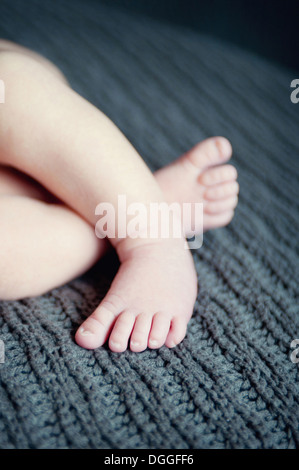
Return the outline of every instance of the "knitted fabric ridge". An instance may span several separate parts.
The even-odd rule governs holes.
[[[214,135],[223,135],[230,139],[234,148],[233,163],[239,171],[240,201],[233,221],[228,227],[205,233],[202,248],[193,252],[199,283],[199,295],[185,340],[175,349],[148,350],[139,354],[128,351],[122,354],[111,353],[106,346],[93,351],[84,350],[74,343],[74,333],[83,320],[92,312],[106,292],[118,266],[115,255],[109,255],[85,275],[43,296],[22,301],[0,302],[0,339],[5,343],[5,362],[0,365],[0,448],[171,448],[184,449],[207,448],[295,448],[299,445],[298,365],[290,360],[292,339],[299,338],[298,303],[299,254],[298,245],[299,215],[298,181],[299,171],[298,151],[299,106],[290,101],[290,84],[296,74],[232,46],[183,28],[136,16],[90,1],[68,1],[28,0],[4,0],[0,3],[0,36],[18,42],[45,55],[63,70],[74,89],[106,113],[120,128],[138,150],[152,171],[168,163],[202,139]]]

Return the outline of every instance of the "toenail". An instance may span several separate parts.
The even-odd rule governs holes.
[[[89,336],[94,334],[93,332],[89,330],[84,328],[83,326],[79,331],[82,336]]]
[[[130,342],[131,346],[137,347],[141,344],[138,342],[132,341]]]
[[[149,342],[152,347],[154,347],[158,346],[158,341],[156,340],[150,340]]]
[[[229,149],[229,144],[225,139],[221,138],[217,138],[215,141],[215,144],[219,152],[222,157],[226,156],[227,153]]]
[[[169,345],[169,348],[172,348],[176,346],[177,345],[173,342],[175,341],[171,341]]]
[[[113,348],[119,349],[121,348],[121,344],[113,341],[110,341],[110,346],[115,347]]]

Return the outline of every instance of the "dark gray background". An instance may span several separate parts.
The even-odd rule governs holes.
[[[187,26],[196,31],[212,35],[218,38],[228,41],[292,68],[299,70],[299,32],[298,28],[299,4],[297,0],[150,0],[105,0],[105,3],[132,12],[160,19],[167,22]]]
[[[133,14],[131,10],[107,6],[107,2],[87,0],[1,0],[0,5],[0,35],[39,51],[60,66],[74,88],[106,113],[123,131],[153,170],[168,163],[199,141],[211,135],[224,135],[231,140],[234,151],[232,162],[239,171],[240,200],[232,223],[227,227],[205,233],[203,248],[193,252],[199,285],[199,294],[185,340],[175,349],[146,350],[141,355],[127,351],[123,354],[111,353],[106,345],[94,351],[84,350],[75,344],[74,335],[77,328],[98,304],[106,292],[118,266],[116,258],[111,254],[85,275],[40,297],[14,302],[0,302],[0,337],[5,343],[5,363],[0,365],[0,448],[158,448],[192,449],[201,448],[295,448],[299,446],[298,365],[291,362],[291,341],[299,336],[299,255],[298,244],[299,222],[299,106],[290,102],[290,83],[296,76],[293,70],[264,54],[258,55],[233,43],[205,36],[199,29]],[[158,2],[146,2],[159,10]]]

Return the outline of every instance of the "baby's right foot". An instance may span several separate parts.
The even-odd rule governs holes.
[[[188,322],[192,314],[197,292],[197,278],[192,257],[190,251],[186,249],[183,239],[172,239],[165,240],[147,241],[136,245],[134,240],[124,239],[118,246],[118,252],[121,263],[119,270],[108,292],[99,306],[77,331],[76,336],[76,342],[81,346],[88,349],[98,348],[108,340],[110,349],[115,352],[122,352],[126,350],[128,345],[133,352],[140,352],[147,348],[155,349],[159,348],[164,344],[170,348],[176,346],[185,336]]]
[[[237,172],[234,166],[226,164],[222,164],[229,160],[232,154],[232,147],[228,140],[222,137],[217,137],[204,140],[198,144],[171,164],[155,172],[155,176],[169,203],[176,202],[182,205],[184,203],[203,203],[203,231],[220,227],[227,225],[231,220],[234,214],[234,210],[238,201],[239,186],[237,182]]]

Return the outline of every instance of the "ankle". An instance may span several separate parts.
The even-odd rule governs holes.
[[[164,256],[166,252],[174,251],[174,253],[188,248],[185,238],[183,236],[179,238],[138,238],[134,239],[130,238],[123,239],[117,243],[116,247],[116,251],[118,255],[120,262],[123,262],[130,258],[139,256],[143,258],[147,255],[151,257],[156,257],[158,262]]]

